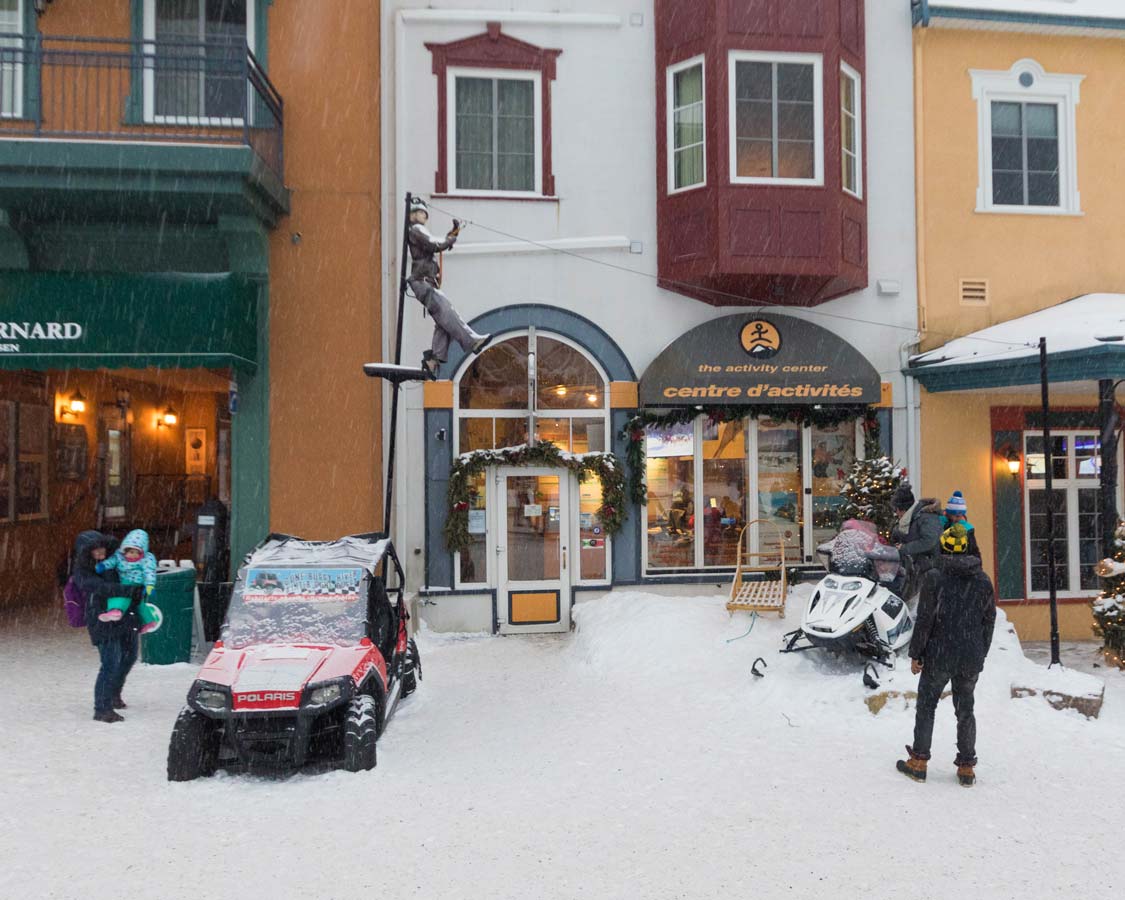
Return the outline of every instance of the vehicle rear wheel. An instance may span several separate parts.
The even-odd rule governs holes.
[[[402,681],[402,695],[405,699],[417,689],[417,682],[422,678],[422,669],[419,652],[414,639],[409,639]]]
[[[346,771],[355,772],[370,770],[376,766],[376,748],[378,732],[378,712],[375,697],[364,694],[353,698],[350,702],[344,723],[343,756],[343,766]]]
[[[178,716],[170,739],[167,764],[167,776],[169,781],[187,781],[214,774],[218,766],[220,735],[219,724],[185,705]]]

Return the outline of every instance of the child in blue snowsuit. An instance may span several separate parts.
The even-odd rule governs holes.
[[[943,531],[955,525],[960,524],[965,528],[968,534],[968,548],[966,552],[970,555],[980,558],[981,554],[977,541],[974,526],[967,520],[967,504],[961,490],[955,490],[947,502],[944,514],[941,521]]]
[[[110,569],[116,569],[121,583],[129,585],[145,585],[145,597],[150,595],[155,587],[157,565],[155,557],[149,551],[149,537],[143,529],[136,529],[128,533],[118,549],[112,556],[97,564],[95,570],[100,574]],[[140,633],[145,634],[157,630],[162,622],[162,614],[157,606],[143,601],[138,608],[138,614],[142,622]],[[131,600],[121,597],[112,597],[107,602],[107,610],[98,616],[99,620],[109,622],[120,620],[131,604]]]

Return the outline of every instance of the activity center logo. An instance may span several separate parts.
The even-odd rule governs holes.
[[[769,359],[773,357],[780,351],[782,343],[780,334],[775,326],[765,320],[755,320],[746,324],[742,329],[740,335],[740,342],[743,348],[748,354],[757,359]]]

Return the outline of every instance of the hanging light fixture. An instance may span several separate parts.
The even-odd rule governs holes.
[[[60,415],[63,417],[76,417],[86,411],[86,399],[80,390],[76,390],[70,397],[66,403],[60,407]]]
[[[559,384],[555,389],[555,394],[559,397],[565,397],[568,392],[566,385]]]
[[[178,416],[173,406],[169,405],[157,418],[157,428],[165,427],[170,428],[176,425],[178,421]]]
[[[587,402],[591,405],[596,405],[598,402],[598,397],[597,393],[592,391],[586,395]]]

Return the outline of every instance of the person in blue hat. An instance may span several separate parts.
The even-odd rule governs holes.
[[[963,526],[968,534],[968,544],[967,553],[980,559],[981,555],[977,540],[974,527],[967,519],[967,503],[961,491],[957,489],[947,501],[942,519],[942,532],[958,524]]]

